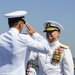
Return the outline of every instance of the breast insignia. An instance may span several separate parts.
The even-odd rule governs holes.
[[[60,47],[66,49],[70,48],[69,47],[69,46],[62,44],[60,44]]]

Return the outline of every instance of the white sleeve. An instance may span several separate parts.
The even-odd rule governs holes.
[[[46,39],[43,38],[42,36],[39,34],[38,33],[34,33],[34,35],[32,36],[33,38],[29,37],[27,38],[27,47],[28,47],[28,49],[34,51],[34,52],[41,52],[41,53],[44,53],[47,54],[50,51],[50,47],[47,41],[46,41]],[[34,39],[33,39],[34,38]]]
[[[37,52],[35,52],[31,51],[30,55],[29,60],[36,60],[38,56],[37,57]]]
[[[30,71],[31,71],[30,75],[37,75],[35,68],[32,68],[31,66]]]
[[[63,63],[63,65],[64,75],[74,75],[74,67],[72,55],[70,49],[66,49],[68,50],[64,50]]]
[[[42,36],[38,33],[34,33],[32,37],[34,39],[40,42],[40,41],[45,43],[45,44],[49,45],[48,41]]]
[[[34,70],[34,75],[37,75],[35,68]]]

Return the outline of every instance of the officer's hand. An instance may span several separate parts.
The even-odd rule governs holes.
[[[36,32],[34,28],[29,24],[26,22],[25,24],[27,28],[27,32],[31,35],[32,35]]]

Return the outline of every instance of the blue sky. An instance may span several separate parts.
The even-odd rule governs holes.
[[[56,21],[62,24],[64,28],[64,30],[61,34],[59,38],[60,42],[62,42],[62,43],[67,45],[70,46],[71,51],[73,55],[74,58],[75,56],[75,49],[74,51],[75,47],[75,24],[74,26],[75,22],[75,0],[1,0],[0,3],[0,34],[8,30],[9,27],[8,26],[7,18],[3,15],[9,12],[11,12],[19,10],[26,10],[28,12],[26,16],[24,17],[26,17],[26,21],[30,23],[36,30],[37,32],[41,32],[43,29],[43,23],[46,21],[51,20]],[[25,26],[22,32],[26,32],[26,29]],[[43,35],[44,37],[46,36],[44,35]]]

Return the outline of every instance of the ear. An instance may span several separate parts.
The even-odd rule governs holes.
[[[22,23],[20,21],[18,24],[18,25],[19,30],[22,26]]]
[[[60,32],[57,33],[60,35]]]
[[[60,34],[60,33],[59,31],[58,34],[58,38]]]

